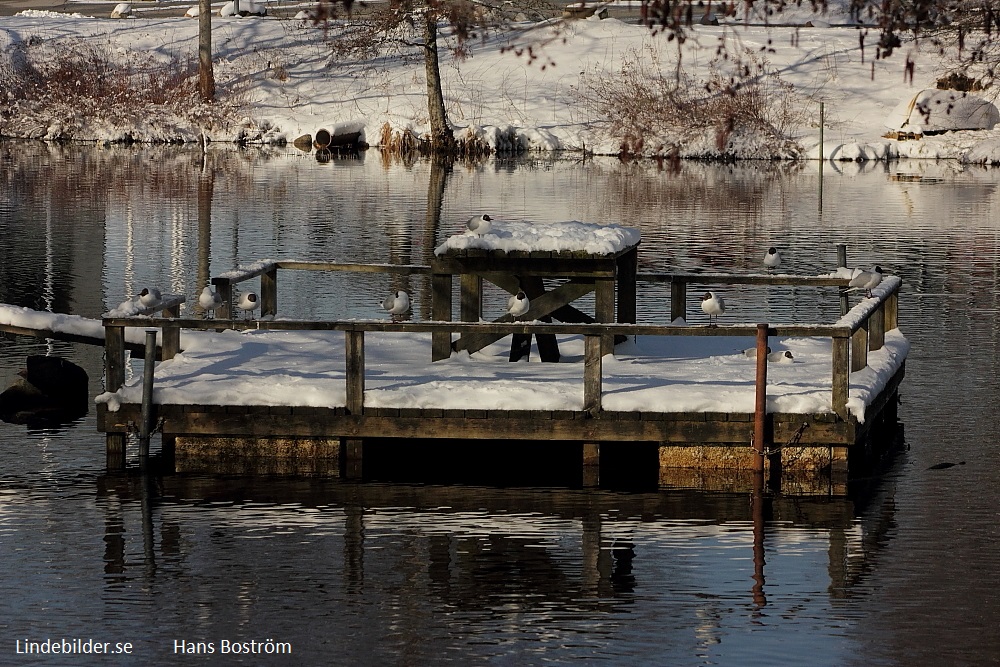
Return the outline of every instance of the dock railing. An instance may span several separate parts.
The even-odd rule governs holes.
[[[237,330],[296,330],[343,331],[345,335],[347,411],[360,416],[364,409],[366,332],[431,333],[446,331],[461,334],[526,334],[583,335],[585,344],[584,367],[584,410],[597,417],[602,409],[602,338],[612,336],[722,336],[757,337],[757,323],[713,326],[626,324],[556,324],[536,322],[463,322],[445,321],[395,322],[364,320],[313,321],[262,318],[254,320],[184,318],[106,317],[103,321],[106,332],[107,360],[106,391],[115,392],[124,382],[125,348],[123,344],[125,327],[162,327],[164,339],[175,339],[181,330],[217,330],[221,327]],[[867,367],[869,352],[883,348],[886,331],[897,328],[900,278],[889,275],[871,294],[833,324],[769,324],[768,337],[823,337],[832,339],[832,410],[847,421],[850,373]],[[277,312],[277,268],[419,274],[429,273],[429,267],[414,265],[375,265],[285,261],[269,262],[212,279],[226,300],[234,284],[260,275],[262,279],[262,311],[271,317]],[[638,279],[672,283],[672,313],[683,318],[687,284],[836,286],[846,288],[847,278],[778,275],[680,274],[639,274]],[[164,359],[170,358],[165,347]]]

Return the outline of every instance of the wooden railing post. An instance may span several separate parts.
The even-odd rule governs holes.
[[[832,342],[832,410],[846,421],[848,417],[846,404],[849,396],[849,341],[850,337],[833,337]]]
[[[161,331],[161,360],[173,359],[180,350],[180,328],[177,326],[170,326],[164,325]],[[177,304],[163,311],[164,317],[175,318],[180,318],[180,304]]]
[[[352,329],[345,332],[346,364],[346,406],[349,413],[353,415],[361,415],[364,407],[365,375],[364,329]]]
[[[587,334],[584,338],[585,345],[584,388],[584,410],[592,416],[596,416],[602,410],[602,375],[603,371],[602,356],[602,336]]]
[[[876,311],[871,316],[869,320],[869,330],[868,334],[869,348],[872,351],[880,349],[884,346],[885,334],[885,305],[883,302]]]
[[[675,278],[671,280],[671,309],[670,318],[672,322],[680,318],[686,320],[686,288],[687,282]]]
[[[884,331],[890,331],[898,327],[898,292],[894,291],[886,297],[884,311]]]
[[[865,321],[851,336],[851,372],[855,372],[864,369],[867,365],[868,341],[868,333],[869,321]]]
[[[275,264],[266,272],[260,276],[261,294],[261,317],[276,316],[277,312],[277,265]]]
[[[216,291],[221,298],[222,304],[215,312],[216,319],[231,319],[233,315],[232,304],[232,283],[227,279],[218,278],[213,280],[216,286]]]
[[[482,277],[475,274],[467,273],[460,275],[460,317],[461,321],[470,322],[478,322],[482,316]]]
[[[596,278],[595,283],[595,319],[600,323],[613,323],[615,319],[615,280],[611,278]],[[601,348],[602,354],[613,354],[613,336],[602,336],[601,341]]]

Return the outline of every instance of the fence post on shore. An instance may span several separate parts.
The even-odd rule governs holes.
[[[156,339],[158,331],[154,329],[147,329],[145,333],[145,351],[143,375],[142,398],[139,429],[139,454],[140,468],[145,471],[148,463],[150,435],[153,429],[153,414],[152,401],[154,377],[156,350]]]
[[[768,340],[768,333],[769,325],[765,323],[759,323],[757,327],[756,346],[755,414],[754,423],[754,472],[762,477],[764,472],[764,458],[768,448],[766,440],[767,436],[766,421],[766,399]]]

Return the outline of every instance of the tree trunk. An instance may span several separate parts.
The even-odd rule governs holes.
[[[428,109],[431,128],[431,152],[452,152],[455,147],[454,137],[448,121],[444,103],[438,58],[437,39],[437,14],[429,7],[425,13],[424,30],[424,49],[428,99]]]
[[[199,91],[203,101],[210,102],[214,100],[215,94],[215,85],[212,58],[211,31],[211,7],[210,0],[199,0]]]

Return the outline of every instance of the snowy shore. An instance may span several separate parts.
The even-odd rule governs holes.
[[[211,122],[170,113],[103,118],[85,113],[32,114],[0,119],[0,135],[36,139],[67,138],[99,142],[136,141],[290,142],[321,129],[359,128],[366,143],[377,145],[384,126],[421,135],[428,130],[422,61],[402,58],[347,63],[334,57],[328,45],[337,33],[303,20],[221,17],[212,16],[216,79],[222,89],[241,86],[239,115]],[[828,15],[814,27],[802,27],[813,15],[799,9],[784,18],[795,26],[698,25],[683,48],[682,63],[691,76],[707,78],[713,72],[716,46],[724,36],[740,49],[765,50],[769,68],[790,86],[801,122],[791,130],[792,143],[780,148],[752,133],[734,134],[723,149],[727,155],[745,158],[843,159],[943,158],[985,163],[1000,162],[1000,129],[966,130],[907,140],[885,138],[897,109],[951,70],[947,57],[908,43],[891,58],[874,60],[873,49],[861,50],[857,27],[836,24]],[[620,153],[623,139],[580,101],[579,90],[600,76],[612,76],[631,60],[670,74],[676,65],[677,45],[635,23],[592,17],[563,24],[564,40],[551,41],[541,48],[542,58],[533,63],[501,49],[514,43],[512,33],[490,34],[471,43],[471,55],[464,60],[442,59],[443,87],[449,118],[458,136],[475,136],[497,150],[580,151],[612,155]],[[0,57],[13,61],[27,42],[55,51],[82,40],[99,45],[109,54],[147,54],[163,61],[197,58],[198,21],[190,18],[136,18],[115,20],[29,9],[5,20],[0,35]],[[704,157],[719,153],[716,135],[709,133],[691,138],[680,150],[681,157]],[[551,29],[541,24],[518,24],[517,44],[545,41]],[[912,80],[903,74],[907,57],[915,63]],[[825,111],[821,133],[820,103]]]

